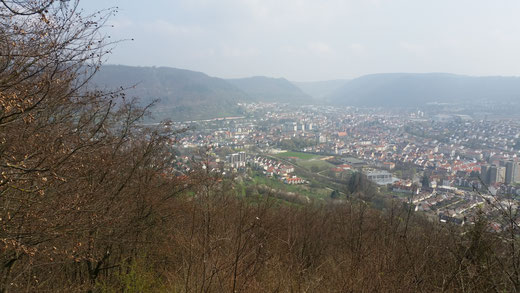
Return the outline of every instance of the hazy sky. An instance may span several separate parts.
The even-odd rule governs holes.
[[[156,0],[152,1],[132,0],[82,0],[81,6],[88,10],[118,6],[120,11],[110,22],[115,26],[105,30],[112,38],[135,40],[119,44],[107,63],[146,66],[167,66],[200,71],[219,77],[242,77],[256,75],[283,77],[297,81],[307,81],[357,77],[364,74],[387,72],[445,72],[474,75],[520,75],[520,0]]]

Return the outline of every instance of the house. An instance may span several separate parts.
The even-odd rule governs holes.
[[[463,225],[465,224],[465,218],[463,219],[458,218],[449,216],[442,213],[440,214],[439,215],[439,221],[443,223],[451,223],[462,226]]]
[[[340,168],[344,170],[351,170],[352,168],[352,166],[347,164],[343,164],[336,167],[339,168]]]
[[[294,177],[285,177],[283,180],[284,183],[292,185],[299,184],[304,184],[305,182],[306,181],[296,176],[292,176]]]
[[[392,175],[392,174],[386,171],[382,170],[372,170],[365,173],[368,178],[368,179],[380,185],[383,185],[390,184],[396,181],[395,177],[394,179]]]
[[[412,194],[418,195],[420,193],[421,189],[421,188],[412,184],[411,181],[407,182],[400,181],[395,183],[392,186],[392,191],[401,193]]]
[[[395,163],[391,162],[384,162],[383,165],[384,168],[388,170],[393,170],[395,167]]]

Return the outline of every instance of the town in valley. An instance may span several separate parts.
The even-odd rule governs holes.
[[[178,155],[172,171],[179,176],[190,173],[199,164],[209,172],[232,178],[237,182],[243,195],[247,195],[249,185],[270,191],[284,199],[291,198],[304,202],[338,199],[347,194],[344,190],[349,177],[359,171],[374,183],[382,197],[397,199],[413,205],[414,211],[423,213],[433,220],[463,225],[478,211],[483,211],[492,218],[498,207],[518,207],[520,197],[520,120],[516,117],[498,117],[489,112],[468,111],[475,106],[459,106],[457,111],[451,111],[452,105],[431,105],[425,109],[395,110],[390,109],[319,106],[300,106],[272,103],[239,104],[243,109],[244,116],[185,122],[171,122],[170,127],[185,130],[172,139],[172,147]],[[498,222],[492,222],[492,229],[503,229]]]

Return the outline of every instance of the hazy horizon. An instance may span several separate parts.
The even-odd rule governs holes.
[[[406,72],[441,72],[477,76],[520,76],[520,59],[516,56],[520,48],[520,21],[516,14],[520,9],[520,2],[510,0],[498,2],[479,1],[423,1],[411,0],[321,1],[299,0],[278,1],[236,0],[211,1],[201,0],[158,1],[153,5],[143,5],[141,1],[93,0],[80,3],[87,12],[112,6],[119,6],[119,13],[111,19],[105,33],[115,39],[135,39],[118,44],[107,63],[137,66],[164,66],[189,69],[225,78],[237,78],[256,75],[286,78],[290,80],[309,81],[352,78],[373,73]]]
[[[369,75],[401,74],[443,74],[459,76],[474,77],[511,77],[520,78],[520,75],[480,75],[462,74],[450,72],[379,72],[369,73],[358,76],[354,76],[350,78],[336,78],[316,80],[296,80],[290,79],[284,76],[276,76],[260,75],[256,74],[244,76],[230,77],[224,77],[210,74],[206,72],[192,69],[188,68],[183,68],[171,66],[161,65],[135,65],[123,64],[111,63],[109,62],[103,65],[114,66],[120,66],[141,67],[145,68],[147,67],[154,68],[158,68],[162,67],[167,68],[173,68],[177,69],[203,73],[211,77],[226,79],[242,79],[258,77],[264,77],[277,79],[278,78],[282,78],[292,82],[303,83],[325,82],[332,81],[347,81]]]

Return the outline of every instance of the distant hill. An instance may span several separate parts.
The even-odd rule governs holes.
[[[291,82],[282,78],[256,77],[227,80],[209,76],[201,72],[165,67],[137,67],[117,65],[104,65],[92,81],[100,89],[115,89],[132,87],[125,92],[131,97],[138,97],[143,105],[157,99],[161,101],[151,110],[156,120],[169,119],[176,121],[205,119],[229,116],[237,116],[243,114],[236,103],[243,101],[277,102],[296,104],[310,104],[318,102],[325,102],[334,105],[343,105],[377,107],[415,107],[434,102],[447,103],[487,99],[491,101],[520,101],[520,77],[477,77],[440,73],[428,73],[424,74],[404,73],[375,74],[363,76],[352,80],[336,80],[316,82]]]
[[[286,79],[282,78],[273,78],[257,76],[255,77],[236,79],[228,79],[227,81],[244,92],[250,97],[251,101],[270,102],[290,103],[297,104],[305,104],[312,103],[312,98]]]
[[[326,97],[330,96],[333,93],[339,88],[346,84],[350,80],[330,80],[326,81],[304,82],[291,82],[299,88],[305,93],[309,95],[318,101],[322,101]]]
[[[395,107],[419,106],[434,102],[455,102],[488,99],[492,101],[505,101],[520,100],[520,77],[474,77],[441,73],[414,74],[410,73],[392,73],[390,74],[377,74],[367,75],[350,81],[330,95],[327,100],[333,104],[340,105],[379,107],[397,106]]]
[[[205,119],[211,118],[241,115],[236,102],[249,99],[245,93],[222,79],[209,76],[203,73],[180,69],[163,67],[138,67],[115,65],[104,65],[93,79],[94,84],[104,89],[116,89],[122,87],[136,86],[125,91],[130,96],[138,96],[142,104],[147,104],[156,99],[160,100],[153,110],[154,117],[158,120],[165,119],[170,119],[175,121]]]

